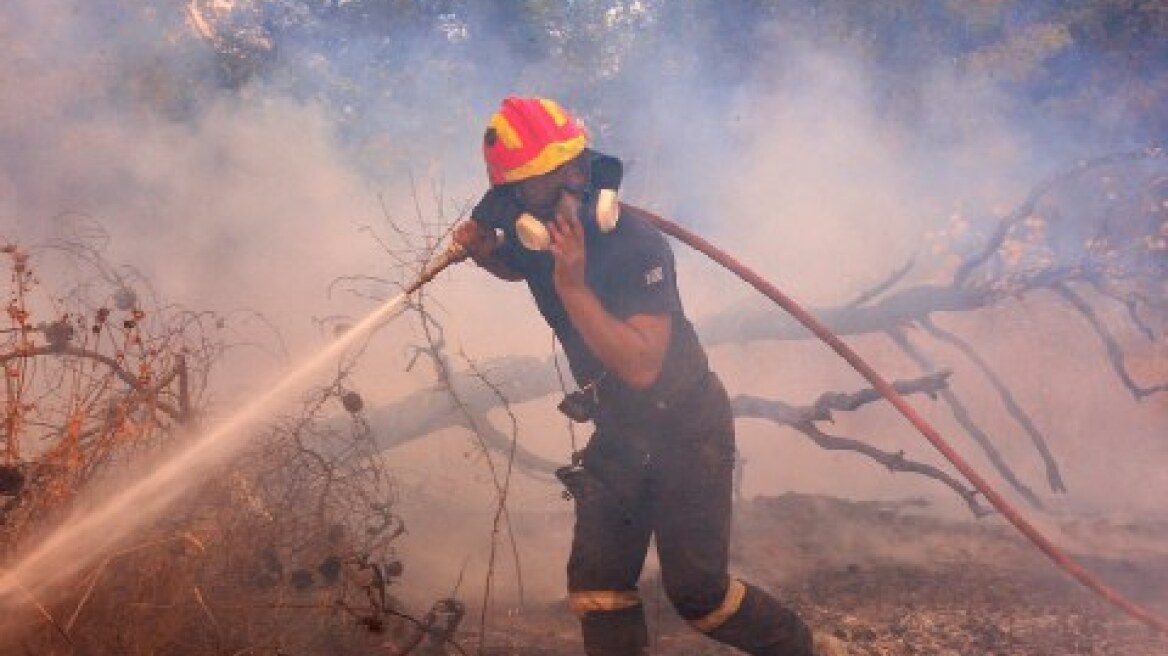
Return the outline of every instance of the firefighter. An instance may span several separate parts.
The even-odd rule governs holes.
[[[678,613],[695,629],[753,655],[810,656],[814,653],[811,633],[799,616],[762,590],[727,574],[735,450],[732,414],[726,391],[712,370],[679,298],[673,255],[663,235],[631,208],[618,206],[613,197],[621,175],[620,161],[590,149],[585,128],[557,103],[548,99],[507,97],[484,131],[483,149],[491,187],[453,235],[479,265],[504,280],[525,280],[541,313],[561,343],[578,387],[560,407],[576,421],[593,421],[596,429],[582,453],[557,473],[576,502],[576,519],[568,567],[569,604],[580,619],[586,653],[595,656],[646,654],[648,635],[637,585],[651,537],[655,538],[665,592]]]

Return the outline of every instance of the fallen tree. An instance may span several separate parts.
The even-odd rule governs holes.
[[[932,317],[947,313],[971,313],[1001,305],[1027,295],[1042,295],[1065,302],[1086,320],[1107,354],[1115,375],[1136,401],[1168,390],[1168,381],[1137,381],[1125,359],[1125,347],[1096,307],[1110,301],[1123,303],[1130,326],[1153,342],[1168,331],[1168,186],[1163,149],[1151,148],[1086,161],[1037,185],[1020,205],[999,220],[982,242],[959,263],[948,284],[899,285],[913,266],[911,262],[893,273],[888,280],[843,306],[811,310],[825,325],[840,336],[885,335],[921,369],[923,378],[897,383],[910,391],[923,391],[945,403],[962,429],[983,451],[1001,477],[1035,508],[1044,508],[1041,498],[1011,467],[959,395],[949,389],[942,369],[928,358],[919,343],[922,335],[951,347],[989,381],[1007,415],[1028,438],[1044,463],[1048,489],[1058,494],[1068,490],[1047,438],[1001,377],[966,339],[937,325]],[[391,448],[466,421],[455,409],[460,406],[477,418],[486,444],[502,450],[506,433],[491,428],[485,416],[503,393],[512,404],[563,392],[554,355],[544,360],[532,358],[501,358],[479,365],[475,373],[447,374],[445,389],[421,391],[397,403],[368,411],[381,447]],[[849,392],[827,392],[810,408],[797,409],[782,400],[741,396],[733,399],[737,417],[763,417],[801,432],[822,447],[856,451],[895,471],[906,471],[936,479],[960,495],[976,516],[986,513],[971,490],[943,470],[907,459],[903,453],[884,453],[865,444],[862,438],[843,438],[826,433],[816,422],[831,420],[823,399],[871,397],[871,389]],[[706,346],[806,339],[812,336],[792,318],[762,303],[726,312],[699,322],[699,331]],[[516,446],[515,463],[536,476],[547,476],[558,464]],[[911,337],[905,327],[914,325],[922,328]],[[855,410],[862,404],[834,410]],[[484,375],[492,382],[484,388]]]

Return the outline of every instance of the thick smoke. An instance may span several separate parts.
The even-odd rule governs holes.
[[[983,230],[1053,169],[1102,148],[1140,141],[1141,131],[1124,134],[1124,107],[1104,107],[1097,143],[1041,119],[1007,82],[950,61],[870,60],[856,35],[807,34],[795,19],[813,22],[814,10],[783,16],[735,14],[731,2],[712,26],[688,20],[688,11],[662,2],[566,3],[537,22],[475,3],[454,3],[446,14],[422,2],[407,21],[373,20],[359,9],[372,3],[244,2],[137,3],[114,0],[13,0],[0,17],[0,211],[7,238],[35,242],[67,229],[82,216],[108,233],[110,259],[131,264],[153,283],[160,297],[189,307],[260,312],[280,329],[292,359],[320,346],[316,317],[367,310],[364,299],[329,286],[347,273],[401,279],[370,233],[393,235],[389,222],[436,237],[486,186],[477,146],[482,123],[504,94],[536,94],[559,98],[586,119],[599,147],[629,161],[626,197],[697,228],[799,299],[815,305],[844,304],[917,256],[909,281],[937,281],[950,274],[929,238],[952,230],[955,215]],[[1163,400],[1132,404],[1110,375],[1088,332],[1065,313],[1050,313],[1038,302],[948,320],[997,363],[1039,416],[1068,472],[1075,508],[1156,511],[1168,487],[1157,466],[1165,461]],[[551,340],[522,291],[465,267],[439,278],[434,290],[449,344],[474,358],[548,354]],[[929,484],[895,477],[856,457],[823,454],[794,434],[742,425],[748,495],[798,489],[862,496],[932,495]],[[862,383],[814,344],[724,346],[711,353],[732,391],[766,392],[798,404],[827,389],[857,389]],[[447,490],[489,490],[460,433],[402,450],[402,472],[427,481],[441,468]],[[384,335],[359,376],[373,398],[393,398],[433,383],[426,370],[402,371],[417,333],[398,325]],[[684,295],[693,318],[763,301],[678,246]],[[941,463],[896,417],[843,418],[839,429]],[[566,458],[568,440],[560,420],[535,407],[523,409],[525,445],[551,458]],[[555,514],[566,509],[553,486],[533,483],[511,501]],[[1031,449],[1016,438],[1000,446],[1030,480],[1042,480]],[[984,415],[999,412],[990,393],[963,370],[956,379]],[[914,375],[912,364],[888,354],[875,356],[891,377]],[[1051,335],[1090,346],[1072,354],[1052,347]],[[866,353],[888,351],[875,336],[859,340]],[[733,54],[735,34],[758,50]],[[1038,33],[1038,43],[1058,46],[1060,34]],[[914,38],[907,33],[866,35],[869,40]],[[414,539],[437,545],[420,527]]]

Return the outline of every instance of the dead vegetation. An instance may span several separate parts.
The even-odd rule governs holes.
[[[332,384],[305,394],[298,413],[272,423],[243,455],[194,488],[157,523],[126,538],[115,552],[103,554],[62,592],[12,602],[0,633],[4,653],[49,654],[117,654],[368,653],[369,646],[420,643],[434,640],[422,627],[449,623],[458,601],[443,602],[431,616],[411,617],[397,601],[393,589],[405,566],[395,555],[395,542],[405,531],[404,520],[395,513],[396,491],[372,441],[360,394],[346,387],[342,368]],[[79,242],[60,242],[28,250],[14,243],[3,248],[11,273],[2,358],[6,380],[0,545],[9,563],[86,499],[89,491],[130,470],[143,467],[200,426],[206,406],[200,402],[213,366],[233,347],[227,318],[146,304],[142,281],[107,265],[98,250]],[[52,252],[86,273],[74,289],[52,289],[34,254]]]

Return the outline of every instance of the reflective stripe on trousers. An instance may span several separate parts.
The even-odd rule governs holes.
[[[577,617],[581,617],[590,612],[608,612],[626,609],[639,605],[641,601],[640,597],[636,591],[583,591],[570,593],[568,601],[570,607]]]
[[[726,594],[721,605],[710,613],[700,618],[689,620],[689,624],[695,629],[703,633],[709,633],[720,627],[740,609],[747,592],[746,586],[738,579],[730,578]]]

